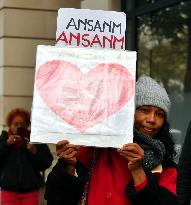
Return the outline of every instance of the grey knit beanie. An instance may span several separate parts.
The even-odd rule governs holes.
[[[154,80],[151,78],[147,76],[141,76],[136,83],[136,108],[140,106],[146,105],[150,105],[158,107],[165,111],[167,115],[168,115],[170,108],[171,103],[167,93],[165,89]]]

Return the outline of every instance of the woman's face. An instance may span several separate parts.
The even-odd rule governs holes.
[[[13,118],[10,128],[13,134],[17,134],[17,129],[20,127],[27,128],[26,122],[25,121],[23,117],[19,115],[17,115]]]
[[[136,109],[135,116],[134,128],[139,131],[139,132],[148,136],[153,137],[159,132],[162,127],[164,123],[165,118],[165,114],[163,110],[157,107],[148,105],[149,106],[141,106]]]

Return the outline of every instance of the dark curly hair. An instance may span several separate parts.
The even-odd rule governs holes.
[[[7,114],[6,121],[7,126],[10,126],[15,116],[22,116],[27,126],[31,125],[30,124],[30,113],[26,110],[22,108],[16,108],[12,110]]]
[[[173,160],[176,154],[174,147],[173,137],[170,131],[170,127],[169,123],[165,118],[165,121],[161,129],[157,135],[156,135],[155,139],[159,139],[164,145],[166,150],[166,153],[164,159],[165,162],[168,162]]]

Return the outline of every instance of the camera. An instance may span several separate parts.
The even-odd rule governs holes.
[[[21,138],[21,139],[27,143],[28,142],[30,137],[30,133],[28,129],[27,131],[27,129],[22,127],[18,127],[17,129],[17,133]]]

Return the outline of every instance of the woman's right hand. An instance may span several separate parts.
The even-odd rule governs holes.
[[[57,156],[62,159],[64,160],[64,161],[67,165],[67,169],[66,169],[69,174],[74,175],[75,173],[75,166],[77,161],[76,156],[77,152],[79,148],[79,146],[74,145],[70,144],[67,140],[63,140],[63,141],[58,142],[56,145]]]
[[[20,136],[16,135],[10,135],[8,139],[7,138],[7,143],[8,145],[12,145],[15,144],[21,140]]]

